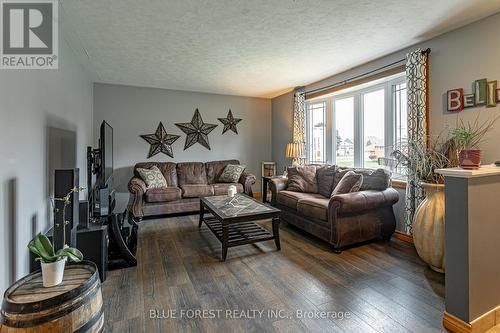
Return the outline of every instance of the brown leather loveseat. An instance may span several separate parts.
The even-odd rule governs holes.
[[[218,183],[217,181],[227,164],[240,164],[239,160],[222,160],[224,161],[200,162],[184,162],[180,163],[166,162],[146,162],[136,164],[134,168],[134,176],[129,182],[128,187],[130,192],[135,196],[132,208],[132,212],[136,220],[140,220],[145,216],[149,216],[182,213],[199,211],[199,197],[203,196],[222,195],[227,194],[228,186],[235,185],[239,193],[243,192],[253,197],[252,186],[256,180],[255,176],[245,171],[241,176],[238,183]],[[158,167],[167,181],[168,187],[160,189],[147,189],[145,182],[141,179],[136,168],[150,168],[155,165]]]
[[[287,190],[287,179],[278,177],[272,179],[269,184],[272,195],[272,205],[282,210],[281,219],[331,244],[335,252],[340,252],[344,247],[358,243],[378,238],[390,239],[395,230],[396,223],[392,206],[399,200],[398,192],[390,186],[390,173],[382,169],[377,170],[365,169],[353,169],[354,171],[363,173],[365,181],[361,187],[360,191],[343,194],[338,194],[326,197],[318,193],[306,193]],[[376,179],[378,186],[374,190],[370,183],[376,171],[378,179],[382,172],[382,181]]]

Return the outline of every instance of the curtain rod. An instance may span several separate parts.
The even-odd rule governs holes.
[[[305,95],[324,90],[348,83],[350,81],[366,76],[395,65],[402,62],[406,61],[406,58],[404,58],[394,62],[387,65],[382,66],[373,70],[366,72],[362,74],[358,75],[352,77],[335,83],[330,85],[318,88],[303,92],[298,92],[305,94]],[[422,51],[422,54],[427,54],[427,55],[431,52],[431,48],[426,48],[428,49]]]

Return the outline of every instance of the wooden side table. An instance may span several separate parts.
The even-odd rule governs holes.
[[[262,176],[262,202],[265,203],[270,203],[270,202],[267,197],[268,195],[268,185],[269,181],[274,177],[266,176]]]
[[[0,318],[0,333],[27,332],[51,333],[68,332],[76,332],[99,333],[103,331],[104,321],[103,304],[100,281],[96,265],[88,261],[74,264],[66,264],[62,283],[53,287],[42,287],[42,274],[39,270],[24,277],[16,282],[5,291]]]

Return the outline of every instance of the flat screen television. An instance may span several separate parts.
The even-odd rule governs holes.
[[[101,157],[99,174],[100,178],[100,186],[105,187],[109,184],[113,174],[113,128],[105,121],[103,121],[100,128],[100,134],[99,145],[100,153]]]

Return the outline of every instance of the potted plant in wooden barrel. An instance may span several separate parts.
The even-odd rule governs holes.
[[[50,240],[43,234],[39,233],[28,245],[29,250],[37,256],[36,260],[40,260],[41,264],[42,278],[44,287],[50,287],[55,286],[61,283],[63,279],[65,264],[68,259],[74,262],[79,262],[83,260],[83,254],[77,249],[66,246],[56,252]]]
[[[459,163],[459,166],[464,169],[474,170],[480,168],[482,156],[482,151],[480,148],[481,143],[482,143],[487,132],[491,130],[498,117],[491,119],[480,124],[477,116],[474,122],[464,122],[461,118],[457,123],[456,127],[451,130],[451,134],[456,143]]]

